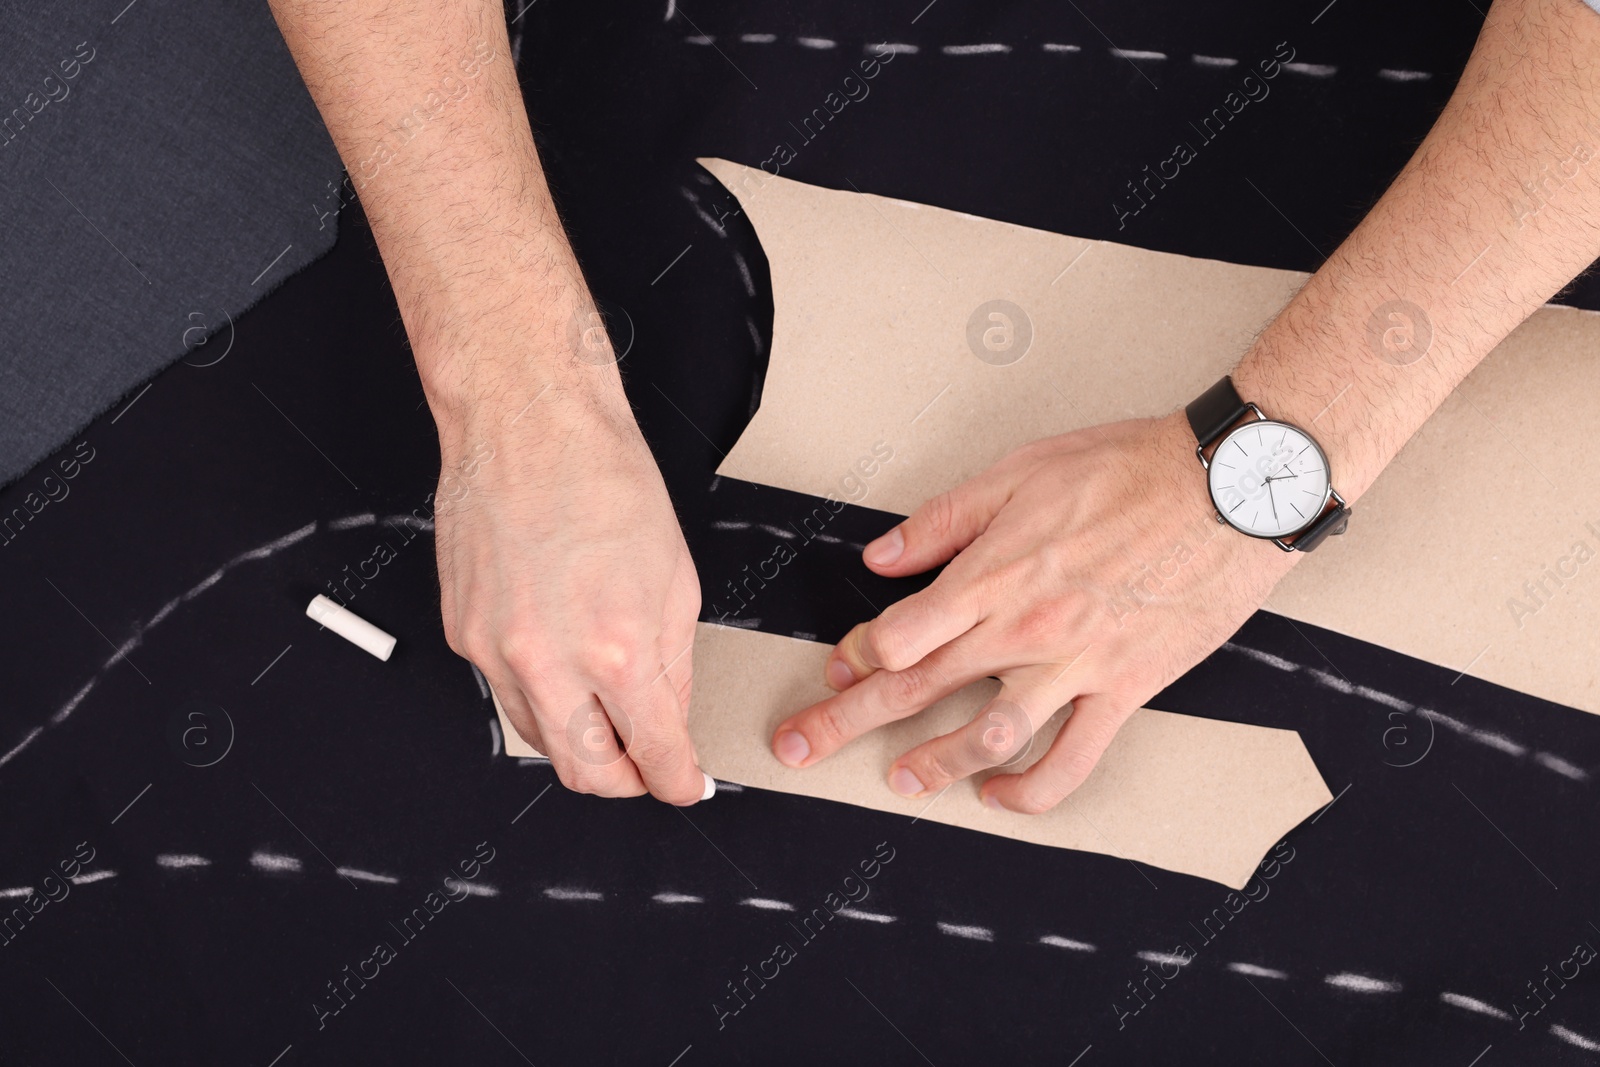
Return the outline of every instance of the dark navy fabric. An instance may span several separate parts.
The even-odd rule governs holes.
[[[142,400],[107,414],[0,497],[3,515],[51,478],[57,493],[0,551],[0,1058],[18,1063],[876,1064],[1589,1064],[1600,1060],[1598,718],[1265,613],[1151,703],[1173,711],[1297,730],[1338,799],[1285,837],[1244,892],[1103,855],[1053,850],[842,805],[745,788],[689,810],[568,794],[544,764],[504,758],[480,682],[443,642],[430,530],[438,444],[370,232],[354,207],[334,249],[240,319],[229,356],[209,367],[173,365]],[[622,367],[641,422],[667,477],[710,604],[818,500],[712,476],[757,402],[773,303],[758,237],[739,216],[714,229],[722,194],[692,160],[710,154],[759,165],[782,140],[797,150],[787,174],[1065,232],[1247,263],[1313,269],[1379,194],[1445,101],[1479,26],[1472,5],[1398,7],[1360,0],[1293,6],[1238,0],[1192,8],[1110,4],[672,5],[538,5],[519,18],[524,89],[560,205],[614,334],[632,337]],[[765,631],[830,639],[920,583],[876,579],[854,549],[895,518],[851,506],[740,617]],[[1194,55],[1256,63],[1287,41],[1307,71],[1286,70],[1121,230],[1115,204],[1243,75]],[[366,575],[349,606],[400,639],[384,664],[307,621],[305,602],[352,573]],[[909,44],[808,143],[796,129],[877,42]]]

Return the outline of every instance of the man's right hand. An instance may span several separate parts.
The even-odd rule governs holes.
[[[634,421],[615,369],[574,359],[556,365],[554,380],[533,377],[440,421],[442,464],[435,519],[443,621],[449,645],[481,669],[521,737],[550,758],[562,782],[571,789],[608,796],[633,796],[647,791],[675,805],[699,801],[705,785],[687,730],[694,630],[700,607],[699,582],[659,471]]]

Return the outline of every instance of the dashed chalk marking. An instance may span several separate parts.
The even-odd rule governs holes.
[[[1240,962],[1232,962],[1227,965],[1227,969],[1233,972],[1254,977],[1269,978],[1279,980],[1285,980],[1289,977],[1286,972],[1253,964]]]
[[[342,531],[375,525],[377,519],[374,513],[363,513],[342,518],[331,520],[328,525],[330,530]]]
[[[1155,51],[1131,49],[1113,47],[1109,49],[1111,55],[1115,58],[1138,61],[1163,61],[1168,58],[1166,53]]]
[[[940,932],[947,935],[967,939],[991,942],[995,939],[992,930],[983,926],[950,923],[939,921],[936,925]]]
[[[745,43],[760,44],[767,44],[775,42],[777,38],[776,34],[766,33],[747,33],[740,36],[740,41]]]
[[[1300,668],[1298,664],[1279,656],[1259,650],[1231,642],[1227,642],[1221,647],[1229,651],[1244,655],[1257,661],[1285,672],[1297,672]]]
[[[335,872],[344,878],[372,883],[392,885],[399,884],[399,878],[351,867],[338,867]]]
[[[835,48],[837,43],[832,39],[802,36],[795,39],[796,43],[802,47],[815,50],[826,50]]]
[[[782,911],[792,912],[796,909],[789,903],[769,898],[751,897],[740,901],[741,905],[747,906],[763,910]]]
[[[1551,1034],[1559,1039],[1586,1051],[1595,1052],[1600,1052],[1600,1042],[1586,1037],[1558,1024],[1552,1024],[1550,1030]]]
[[[714,44],[714,38],[706,35],[693,35],[685,38],[685,43],[703,46],[709,46]]]
[[[1400,69],[1385,68],[1378,71],[1378,77],[1385,80],[1401,83],[1424,81],[1430,80],[1432,76],[1430,72]]]
[[[1012,48],[1008,45],[997,43],[980,43],[967,45],[951,45],[943,46],[941,50],[945,55],[956,56],[962,56],[1009,53]]]
[[[1527,753],[1526,747],[1517,743],[1497,732],[1475,730],[1469,735],[1473,740],[1511,755],[1519,757]]]
[[[2,767],[31,744],[43,731],[43,727],[35,727],[24,736],[22,740],[0,758],[0,767]],[[81,699],[81,696],[74,700]]]
[[[30,897],[34,892],[31,887],[18,887],[0,890],[0,899],[11,899]]]
[[[912,44],[883,42],[883,43],[865,45],[863,50],[871,54],[880,55],[885,53],[915,55],[920,51],[919,46]]]
[[[1299,62],[1283,63],[1283,69],[1302,75],[1321,78],[1330,77],[1337,73],[1337,66]]]
[[[261,871],[273,873],[300,872],[302,868],[302,862],[297,858],[289,855],[269,853],[261,851],[257,851],[251,855],[249,862],[252,866]]]
[[[176,870],[209,867],[212,861],[202,856],[191,854],[160,854],[155,857],[156,864],[163,868]]]
[[[704,899],[700,896],[667,891],[656,893],[652,898],[655,902],[669,905],[686,904],[695,904],[704,903]]]
[[[1193,961],[1193,957],[1170,953],[1146,951],[1136,953],[1137,958],[1150,963],[1183,967],[1188,965]]]
[[[65,720],[71,714],[94,687],[98,679],[91,679],[59,710],[53,715],[51,721],[52,725],[58,724]],[[0,765],[5,761],[0,758]]]
[[[75,885],[85,885],[117,877],[117,872],[110,870],[100,870],[69,878],[70,882]]]
[[[882,924],[892,923],[898,921],[895,916],[872,912],[863,911],[855,908],[846,907],[838,910],[834,914],[845,918]]]
[[[544,890],[544,894],[547,898],[560,901],[599,901],[604,899],[604,894],[598,891],[561,887],[549,887]]]
[[[754,280],[748,265],[742,254],[736,251],[732,253],[748,296],[753,298],[756,294],[756,290]]]
[[[1052,934],[1041,936],[1038,940],[1040,944],[1074,951],[1091,953],[1097,951],[1097,947],[1089,943]]]
[[[1191,61],[1198,66],[1223,69],[1237,66],[1239,61],[1235,58],[1210,56],[1206,55],[1195,54],[1191,56]]]
[[[716,782],[716,789],[718,793],[741,793],[745,790],[743,785],[718,779]]]
[[[1342,972],[1324,977],[1325,983],[1336,988],[1363,993],[1393,993],[1400,992],[1402,987],[1399,983],[1347,972]]]
[[[491,898],[499,895],[499,889],[493,886],[475,882],[469,882],[452,878],[446,878],[443,884],[448,890],[466,895]]]
[[[1076,45],[1060,43],[1045,42],[1041,45],[1042,51],[1053,53],[1077,53],[1081,52],[1081,47]]]
[[[1449,992],[1442,992],[1439,999],[1445,1003],[1464,1010],[1492,1017],[1505,1021],[1512,1021],[1510,1014],[1479,999],[1465,995]]]
[[[1587,771],[1555,755],[1544,752],[1537,752],[1534,758],[1536,762],[1557,773],[1576,781],[1586,781],[1589,775]]]

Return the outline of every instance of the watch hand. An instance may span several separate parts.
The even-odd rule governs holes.
[[[1273,479],[1267,479],[1269,492],[1269,501],[1272,506],[1275,522],[1279,522],[1275,504],[1275,498],[1269,482]]]

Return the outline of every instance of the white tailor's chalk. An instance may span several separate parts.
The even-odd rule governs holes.
[[[350,641],[381,660],[387,661],[398,640],[333,601],[319,594],[313,598],[306,611],[308,617]]]
[[[703,772],[704,784],[702,795],[700,799],[703,801],[708,800],[715,795],[717,788],[716,780],[709,774]]]

